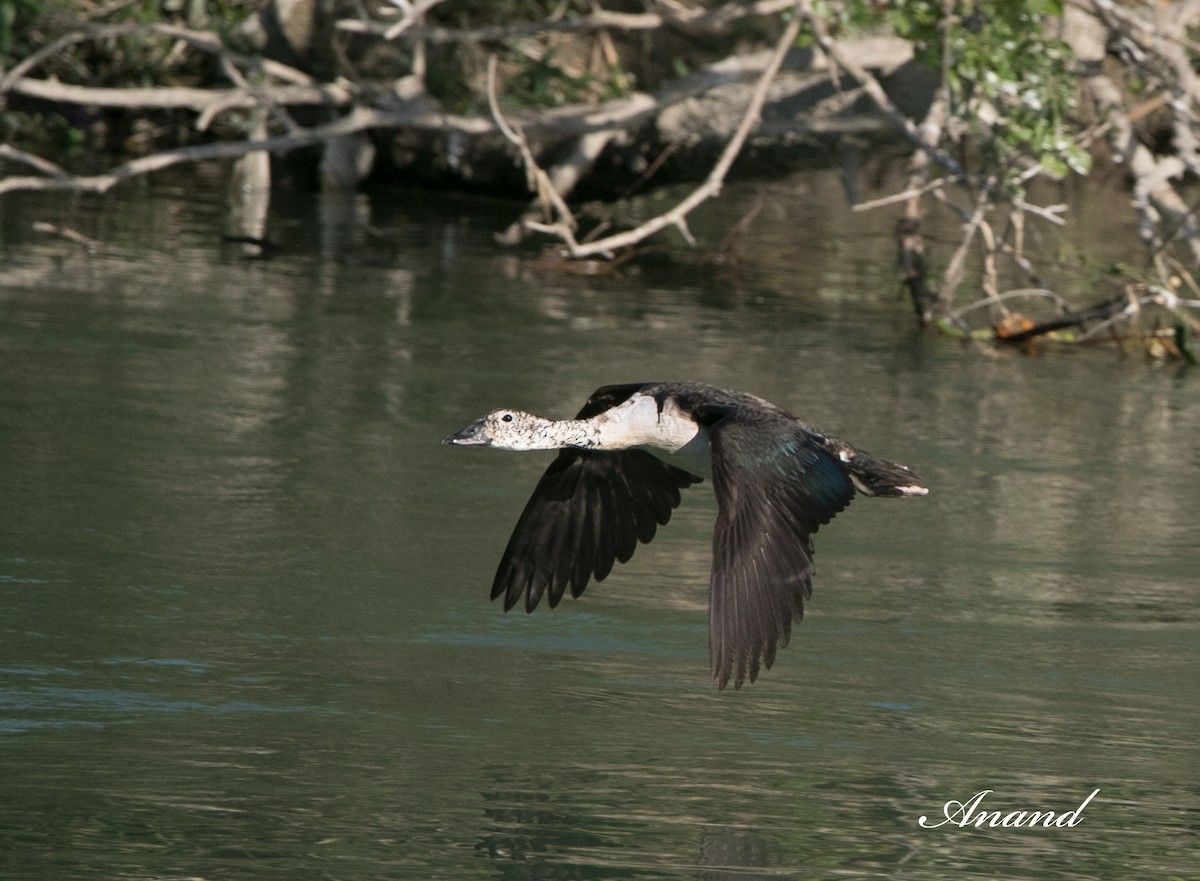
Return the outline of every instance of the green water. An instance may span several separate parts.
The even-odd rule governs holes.
[[[489,237],[508,222],[512,207],[402,191],[356,200],[343,220],[314,198],[276,195],[270,228],[283,253],[253,262],[223,243],[222,181],[213,171],[206,196],[169,183],[129,186],[103,199],[5,198],[0,235],[0,879],[136,879],[1199,878],[1200,850],[1199,375],[1102,350],[993,357],[914,331],[892,275],[891,216],[846,214],[833,176],[807,175],[778,189],[739,266],[651,266],[619,278],[564,277],[499,251]],[[717,693],[708,676],[705,608],[714,503],[705,487],[693,488],[668,528],[605,582],[553,611],[506,615],[486,598],[500,550],[548,455],[444,448],[439,437],[501,404],[568,416],[601,383],[679,377],[756,392],[873,452],[911,465],[933,489],[927,499],[859,500],[817,536],[818,571],[811,611],[769,673],[739,693]],[[1100,789],[1073,828],[922,828],[917,821],[986,789],[989,810],[1069,810]],[[693,227],[711,241],[754,194],[733,191]],[[93,253],[30,229],[35,220],[70,225],[100,242]]]

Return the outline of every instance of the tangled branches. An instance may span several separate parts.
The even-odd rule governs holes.
[[[982,18],[975,4],[950,0],[900,0],[893,4],[772,0],[712,5],[662,0],[633,13],[594,5],[576,15],[547,11],[542,20],[466,19],[451,0],[389,0],[374,10],[348,3],[351,14],[309,29],[327,65],[274,57],[233,42],[234,31],[141,22],[98,23],[128,6],[118,1],[49,34],[27,56],[0,72],[0,109],[15,102],[126,113],[170,113],[188,121],[191,137],[91,173],[77,173],[22,143],[0,145],[0,195],[17,190],[66,189],[102,192],[133,177],[189,161],[257,157],[315,146],[324,148],[327,185],[354,186],[366,169],[368,133],[377,145],[404,144],[392,156],[424,151],[438,168],[478,186],[511,174],[516,157],[534,201],[498,240],[510,246],[532,238],[553,243],[564,261],[625,259],[651,237],[672,230],[696,248],[688,215],[720,193],[733,164],[767,119],[776,139],[803,139],[816,130],[821,89],[839,107],[870,101],[877,124],[913,146],[904,186],[894,195],[854,206],[856,211],[901,207],[895,230],[902,277],[919,323],[974,340],[983,317],[989,337],[1023,345],[1049,337],[1082,341],[1129,337],[1173,345],[1185,357],[1200,303],[1200,222],[1178,187],[1183,175],[1200,176],[1200,78],[1193,72],[1200,48],[1187,36],[1200,21],[1200,2],[1181,0],[1145,9],[1099,0],[1036,0],[996,5]],[[1094,159],[1128,174],[1148,269],[1118,277],[1119,289],[1072,310],[1063,294],[1049,289],[1044,257],[1026,245],[1039,228],[1059,228],[1071,221],[1069,201],[1054,193],[1055,181],[1088,174]],[[695,147],[696,131],[667,129],[668,117],[697,116],[722,103],[734,109],[710,130],[707,174],[665,212],[608,235],[581,232],[570,195],[605,153],[658,138],[641,156],[645,180],[673,153]],[[127,87],[95,81],[74,53],[121,40],[158,41],[163,63],[152,66],[159,81]],[[886,90],[883,75],[915,63],[940,74],[922,111],[909,116]],[[962,232],[943,254],[922,233],[933,212],[952,216]],[[672,40],[692,54],[670,65],[645,46]],[[183,58],[204,59],[207,80],[170,75]],[[861,26],[890,27],[895,37],[854,43],[848,35]],[[270,0],[270,9],[310,6],[316,0]],[[756,38],[734,48],[733,25]],[[630,74],[640,52],[645,68]],[[779,111],[790,102],[808,109]]]
[[[1173,182],[1186,172],[1196,175],[1200,162],[1194,129],[1200,117],[1200,90],[1191,64],[1196,47],[1183,37],[1200,14],[1197,3],[1177,3],[1153,21],[1103,0],[1072,0],[1055,26],[1061,33],[1020,51],[1049,57],[1055,64],[1029,79],[1029,64],[1016,64],[1006,75],[1003,60],[996,61],[990,90],[964,78],[964,58],[973,48],[954,31],[964,23],[949,16],[943,22],[939,53],[944,76],[937,96],[920,127],[906,121],[905,132],[916,145],[906,189],[895,196],[855,207],[863,211],[902,201],[906,208],[896,227],[900,263],[919,322],[970,338],[979,336],[965,316],[987,313],[992,339],[1027,345],[1041,337],[1076,342],[1131,338],[1143,342],[1149,351],[1194,358],[1187,339],[1200,327],[1194,313],[1199,307],[1200,225]],[[1029,185],[1038,178],[1056,181],[1072,171],[1086,175],[1094,153],[1128,169],[1150,268],[1149,276],[1121,278],[1119,294],[1072,312],[1062,297],[1045,289],[1036,259],[1026,251],[1026,228],[1030,222],[1064,226],[1070,213],[1068,204],[1038,205],[1026,197]],[[936,283],[929,277],[929,261],[920,231],[924,206],[930,199],[959,218],[963,234]],[[1159,156],[1140,141],[1136,123],[1149,108],[1170,108],[1173,151]],[[1160,94],[1132,108],[1128,83],[1114,81],[1103,63],[1114,45],[1127,81],[1151,83]],[[976,256],[982,298],[959,308],[954,304],[971,256]],[[1053,302],[1057,314],[1037,321],[1011,309],[1012,302]],[[946,154],[964,145],[962,133],[970,132],[978,162],[968,171]],[[837,61],[839,49],[812,11],[805,9],[823,47]],[[870,85],[870,74],[842,63],[889,115],[894,112]],[[1015,289],[1000,292],[1003,274],[1024,280]],[[1057,109],[1045,106],[1056,97],[1063,105]],[[973,131],[963,121],[975,119]]]

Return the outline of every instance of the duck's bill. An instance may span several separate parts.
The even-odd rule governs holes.
[[[483,420],[479,420],[454,433],[443,438],[442,443],[449,445],[481,445],[486,446],[492,443],[491,438],[487,436]]]

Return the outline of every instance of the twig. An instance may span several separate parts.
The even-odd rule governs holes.
[[[903,130],[908,138],[953,176],[956,180],[967,181],[968,175],[964,168],[950,155],[925,139],[918,127],[895,106],[875,77],[841,49],[839,45],[828,34],[822,19],[814,10],[812,0],[798,0],[799,10],[812,29],[822,50],[841,68],[853,77],[882,112]]]
[[[1170,181],[1173,171],[1169,157],[1161,160],[1137,139],[1131,119],[1124,109],[1124,95],[1104,71],[1103,64],[1107,46],[1114,34],[1127,35],[1150,51],[1155,51],[1156,41],[1136,18],[1108,0],[1074,1],[1064,10],[1076,25],[1066,30],[1076,57],[1096,70],[1086,81],[1101,114],[1110,124],[1107,134],[1110,149],[1117,161],[1124,161],[1135,181],[1135,205],[1141,215],[1141,232],[1156,261],[1165,243],[1158,231],[1164,218],[1171,219],[1190,252],[1193,262],[1200,266],[1200,225]],[[1184,75],[1187,90],[1195,89],[1195,79],[1190,70]]]
[[[30,55],[4,73],[0,80],[0,95],[9,91],[29,72],[70,45],[83,42],[98,41],[139,34],[154,33],[183,42],[207,52],[227,57],[237,63],[250,68],[261,69],[264,74],[295,85],[313,85],[314,80],[299,70],[277,62],[244,55],[229,50],[215,33],[195,31],[167,24],[121,24],[114,25],[90,26],[66,33]]]
[[[851,206],[851,210],[856,212],[872,210],[916,198],[943,187],[952,182],[949,177],[940,177],[923,185],[887,196],[865,202],[861,202]]]
[[[90,252],[95,252],[99,246],[98,242],[71,228],[36,220],[31,226],[35,231],[57,237],[81,246]]]
[[[903,272],[903,283],[907,287],[915,313],[921,326],[927,326],[933,319],[933,313],[937,300],[928,283],[928,265],[921,228],[921,198],[925,194],[932,163],[931,155],[919,148],[914,150],[909,161],[908,197],[905,201],[904,213],[897,223],[898,262]],[[949,105],[949,91],[947,82],[944,78],[919,129],[923,142],[936,144],[940,141]],[[946,201],[945,190],[941,186],[932,188],[938,199]]]
[[[577,227],[577,223],[571,211],[545,171],[539,166],[520,128],[513,128],[505,119],[500,108],[496,92],[496,74],[498,63],[497,56],[493,54],[489,57],[487,69],[487,97],[492,117],[503,136],[519,150],[526,171],[529,188],[534,191],[543,205],[544,216],[557,218],[559,224],[572,233]]]
[[[1041,288],[1041,279],[1030,260],[1025,255],[1024,235],[1025,221],[1025,213],[1016,207],[1009,214],[1010,223],[1014,236],[1015,241],[1012,245],[1005,241],[1001,241],[1000,250],[1009,256],[1029,278],[1031,283],[1035,287]]]
[[[952,200],[948,197],[944,188],[933,190],[933,195],[938,201],[955,214],[956,214],[963,223],[971,222],[972,212]]]
[[[117,11],[140,2],[140,0],[111,0],[113,1],[90,11],[83,16],[85,20],[94,21],[105,17]]]
[[[102,174],[85,176],[65,175],[50,177],[29,177],[13,176],[0,178],[0,194],[21,190],[72,190],[103,193],[125,180],[182,163],[216,159],[236,158],[257,150],[274,151],[292,150],[328,139],[372,128],[402,127],[417,124],[434,127],[437,120],[424,117],[446,118],[439,114],[418,114],[388,113],[358,107],[346,116],[326,125],[268,139],[216,143],[179,148],[136,159],[117,166]],[[488,121],[463,118],[459,124],[475,133],[493,130]]]
[[[979,229],[983,243],[983,252],[982,259],[983,267],[981,285],[987,300],[998,306],[1002,313],[1007,314],[1008,310],[998,298],[999,293],[997,280],[996,257],[997,248],[995,236],[990,224],[987,220],[980,218]]]
[[[410,3],[405,0],[392,0],[393,4],[401,9],[403,17],[398,21],[389,26],[382,34],[385,40],[393,40],[412,27],[419,26],[425,13],[445,0],[418,0],[414,3]]]
[[[217,115],[229,109],[267,106],[290,132],[299,130],[283,108],[287,105],[345,105],[354,101],[354,90],[343,84],[317,85],[305,74],[280,63],[253,58],[230,51],[216,34],[161,24],[126,24],[87,27],[66,33],[23,60],[0,78],[0,95],[10,92],[52,102],[107,107],[169,109],[190,109],[199,112],[196,130],[205,131]],[[83,86],[29,77],[24,75],[71,44],[151,32],[176,41],[176,46],[188,45],[216,56],[225,75],[237,87],[233,89],[203,89],[180,87],[134,88],[114,89]],[[239,68],[239,64],[274,76],[285,81],[284,85],[252,85]]]
[[[979,192],[975,209],[966,223],[962,239],[943,273],[941,284],[938,291],[938,304],[940,312],[945,312],[954,298],[954,294],[964,275],[964,265],[968,251],[988,208],[989,200],[987,187]]]
[[[628,198],[644,186],[680,148],[680,141],[673,141],[666,145],[633,182],[619,194],[618,199],[623,200]]]
[[[1088,342],[1104,331],[1111,328],[1121,321],[1132,318],[1139,313],[1143,304],[1148,302],[1152,302],[1152,298],[1139,298],[1131,293],[1127,305],[1118,311],[1109,318],[1095,325],[1079,337],[1079,342]]]
[[[1001,302],[1017,298],[1044,298],[1053,300],[1059,308],[1065,308],[1065,304],[1061,297],[1048,289],[1035,289],[1031,288],[1008,291],[991,298],[981,299],[946,314],[946,320],[953,323],[958,323],[968,313]]]
[[[587,15],[556,21],[531,22],[526,24],[460,29],[412,25],[402,29],[394,37],[439,44],[504,42],[515,39],[549,33],[587,32],[607,29],[633,31],[646,31],[669,27],[691,32],[718,30],[741,18],[770,16],[791,7],[794,0],[758,0],[758,2],[729,4],[711,10],[695,11],[678,8],[675,15],[666,15],[653,12],[639,13],[624,13],[598,9]],[[347,32],[375,34],[385,37],[394,25],[346,19],[336,22],[336,27]]]
[[[799,33],[800,22],[799,11],[804,0],[797,0],[795,7],[796,12],[786,26],[752,93],[745,112],[734,134],[727,143],[718,160],[703,183],[672,209],[645,222],[634,229],[586,243],[577,242],[572,231],[561,224],[548,225],[530,224],[529,228],[557,236],[565,242],[570,257],[577,258],[599,255],[609,258],[619,249],[633,246],[665,228],[674,226],[689,244],[694,244],[695,240],[687,226],[686,218],[689,213],[705,201],[718,195],[728,172],[753,128],[757,124],[770,85],[782,64],[783,60]]]
[[[68,176],[67,172],[59,166],[38,156],[25,152],[6,144],[0,144],[0,158],[25,164],[47,175],[55,177]]]
[[[1197,157],[1198,144],[1194,133],[1195,117],[1190,107],[1200,102],[1200,85],[1185,46],[1179,40],[1171,40],[1168,35],[1173,31],[1186,32],[1196,15],[1195,7],[1187,3],[1175,3],[1176,20],[1163,22],[1160,14],[1154,23],[1147,22],[1131,11],[1127,11],[1110,2],[1093,2],[1094,13],[1112,30],[1118,30],[1163,67],[1150,71],[1150,78],[1162,81],[1171,94],[1171,100],[1164,103],[1172,112],[1173,152],[1187,167],[1192,174],[1200,173],[1200,161]]]
[[[1060,226],[1064,226],[1066,222],[1059,214],[1069,210],[1069,205],[1063,204],[1048,206],[1038,206],[1019,198],[1013,198],[1013,205],[1022,211],[1027,212]]]
[[[241,91],[254,97],[260,107],[266,107],[273,116],[290,132],[298,131],[300,127],[281,104],[275,100],[268,90],[260,89],[250,82],[227,56],[219,55],[219,64],[226,77]],[[226,109],[226,104],[211,105],[202,112],[196,121],[195,126],[198,131],[205,131],[213,119]],[[255,114],[261,117],[254,122],[256,126],[265,125],[265,119],[259,114]],[[266,130],[253,132],[253,137],[266,137]]]
[[[117,108],[189,109],[203,113],[215,106],[223,109],[256,107],[263,103],[261,96],[268,96],[272,102],[282,105],[344,106],[353,102],[354,94],[350,87],[338,84],[329,84],[309,86],[285,85],[256,87],[259,97],[245,89],[209,89],[186,87],[114,88],[80,86],[42,79],[22,78],[10,84],[10,91],[37,99],[70,104]]]
[[[469,137],[479,137],[495,133],[497,125],[485,117],[443,113],[413,104],[386,111],[355,105],[347,115],[324,126],[294,131],[267,140],[193,146],[145,157],[118,166],[105,173],[91,176],[73,176],[50,164],[42,166],[28,158],[23,161],[54,179],[24,176],[0,177],[0,193],[25,190],[72,189],[103,192],[121,181],[178,163],[215,158],[235,158],[257,149],[285,152],[332,138],[369,129],[401,129],[456,133]],[[644,93],[636,94],[595,106],[576,106],[548,112],[540,110],[513,114],[525,132],[536,137],[563,138],[584,136],[590,133],[631,127],[662,107],[655,98]],[[237,90],[223,90],[220,94],[233,100],[228,106],[259,106],[251,96]],[[20,161],[19,151],[8,149],[7,158]],[[93,91],[86,90],[75,96],[82,99],[93,97]],[[200,101],[204,95],[194,94],[188,100]],[[305,97],[292,92],[287,97]],[[155,90],[133,90],[151,93]],[[276,92],[275,97],[286,97]]]
[[[718,252],[724,259],[728,260],[728,256],[740,243],[742,238],[748,230],[753,222],[761,212],[766,202],[765,192],[760,191],[749,209],[738,222],[734,224],[719,245]]]

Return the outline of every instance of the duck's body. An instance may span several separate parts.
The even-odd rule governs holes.
[[[710,653],[714,678],[722,689],[732,677],[736,688],[773,662],[777,647],[787,643],[792,622],[802,617],[804,600],[810,598],[813,567],[812,534],[848,504],[856,491],[881,496],[925,495],[928,491],[906,467],[872,458],[846,443],[810,427],[761,398],[697,383],[677,382],[604,386],[593,393],[574,420],[549,420],[516,410],[497,410],[443,441],[455,445],[484,445],[513,450],[561,450],[536,487],[517,524],[497,571],[491,597],[504,596],[506,611],[524,596],[526,611],[533,611],[544,594],[555,607],[567,590],[579,597],[592,577],[603,581],[616,561],[627,562],[639,542],[648,543],[681,501],[680,490],[710,477],[718,503],[710,594]]]

